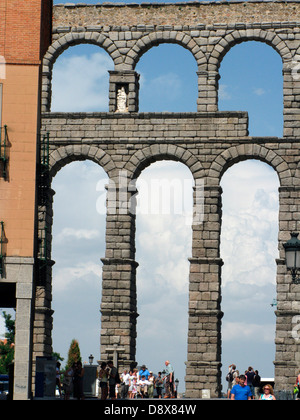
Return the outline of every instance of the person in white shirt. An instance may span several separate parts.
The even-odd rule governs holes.
[[[142,398],[146,397],[147,399],[148,395],[148,388],[150,384],[150,382],[146,379],[147,378],[143,375],[139,381],[138,380],[137,386],[137,390],[140,395]]]
[[[123,374],[121,376],[121,399],[127,399],[129,389],[130,381],[130,375],[127,370],[124,370]]]

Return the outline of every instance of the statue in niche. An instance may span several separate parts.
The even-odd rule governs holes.
[[[117,107],[116,112],[120,112],[120,113],[124,112],[128,112],[127,101],[127,96],[124,85],[123,86],[119,88],[117,94]]]

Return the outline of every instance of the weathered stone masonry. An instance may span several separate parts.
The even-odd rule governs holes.
[[[293,317],[299,314],[300,287],[292,284],[285,267],[282,243],[288,239],[291,231],[299,230],[300,200],[299,153],[300,115],[300,82],[297,76],[297,64],[300,58],[300,4],[296,2],[221,2],[217,3],[166,4],[73,6],[69,5],[54,7],[53,43],[44,57],[42,104],[44,114],[42,133],[50,133],[50,177],[54,176],[61,167],[74,160],[90,159],[102,166],[111,181],[118,186],[120,171],[126,171],[129,180],[134,180],[143,169],[155,161],[165,159],[180,161],[190,168],[196,183],[200,179],[204,184],[204,212],[202,224],[193,224],[193,247],[190,262],[190,287],[188,349],[186,391],[187,397],[201,397],[201,390],[210,388],[212,397],[219,395],[221,388],[221,276],[220,239],[222,210],[220,181],[223,174],[232,165],[245,159],[257,159],[267,163],[277,172],[280,181],[279,244],[280,257],[277,261],[277,313],[275,376],[277,389],[289,389],[299,368],[299,344],[292,338]],[[220,62],[233,45],[250,40],[267,43],[281,55],[283,66],[284,133],[282,138],[248,137],[248,115],[244,112],[218,112],[218,86]],[[114,343],[125,350],[120,355],[120,365],[128,366],[135,361],[137,309],[135,245],[135,218],[120,201],[117,211],[107,215],[106,254],[103,259],[103,278],[101,348],[102,357],[106,358]],[[198,65],[198,100],[196,113],[138,113],[139,76],[134,69],[141,56],[154,46],[162,43],[176,43],[187,49],[193,54]],[[113,60],[115,68],[110,71],[110,105],[108,113],[76,114],[51,113],[51,73],[56,59],[66,48],[81,43],[93,43],[106,50]],[[40,317],[35,326],[35,355],[47,354],[51,349],[51,254],[52,192],[49,187],[48,195],[39,212],[40,233],[47,232],[49,266],[44,279],[40,285],[36,308]],[[128,99],[128,113],[117,113],[117,89],[124,86]],[[112,204],[112,191],[108,185],[108,209]],[[128,202],[135,188],[123,200]]]

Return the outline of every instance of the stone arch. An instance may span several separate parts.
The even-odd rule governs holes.
[[[289,186],[292,178],[292,175],[289,167],[282,157],[272,150],[258,144],[241,144],[239,145],[230,147],[217,156],[211,165],[208,175],[208,181],[212,186],[216,186],[220,184],[220,180],[227,169],[236,163],[251,159],[260,160],[270,165],[276,172],[279,178],[280,186]]]
[[[109,178],[112,177],[113,173],[115,169],[115,165],[112,159],[106,152],[99,148],[94,146],[84,145],[71,145],[67,146],[63,146],[53,151],[50,155],[49,163],[50,167],[50,174],[52,178],[56,175],[59,170],[67,164],[71,162],[76,161],[91,160],[101,166],[107,174]]]
[[[207,64],[207,60],[204,53],[201,51],[200,47],[192,37],[183,32],[177,31],[161,31],[159,32],[153,32],[139,39],[136,43],[131,49],[127,55],[126,59],[126,63],[130,66],[130,69],[134,70],[142,55],[155,46],[166,43],[177,44],[183,47],[191,52],[197,62],[199,71],[202,70],[206,70]]]
[[[188,150],[182,147],[169,144],[163,144],[159,145],[155,144],[156,145],[147,146],[146,148],[139,150],[134,154],[124,168],[132,174],[131,180],[136,180],[144,169],[148,167],[151,163],[162,160],[169,160],[178,161],[186,165],[190,170],[193,176],[194,180],[202,178],[204,175],[204,170],[202,165],[198,158],[194,155]]]
[[[248,29],[246,30],[236,30],[222,38],[219,43],[216,44],[213,50],[210,55],[209,62],[210,65],[215,66],[215,71],[219,71],[218,70],[223,59],[227,52],[234,46],[241,43],[249,41],[256,41],[260,42],[265,43],[273,48],[281,57],[283,62],[290,61],[292,60],[292,54],[285,41],[280,38],[275,32],[271,32],[265,31],[258,29]]]
[[[53,66],[58,57],[67,49],[72,46],[83,44],[90,44],[98,46],[106,51],[115,63],[115,62],[121,55],[113,41],[103,34],[96,32],[82,32],[78,33],[74,32],[70,32],[54,42],[49,48],[43,59],[43,68],[42,109],[43,112],[49,112],[51,104],[51,94],[52,72]]]

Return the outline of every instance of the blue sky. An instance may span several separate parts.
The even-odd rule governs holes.
[[[223,346],[222,362],[224,377],[229,364],[236,363],[241,373],[251,365],[265,377],[273,377],[275,314],[270,305],[276,294],[275,286],[278,225],[278,178],[273,169],[261,162],[248,161],[233,166],[223,175],[223,215],[221,255],[225,263],[222,274]],[[74,337],[79,340],[83,358],[86,362],[90,353],[99,358],[101,275],[102,266],[100,260],[105,255],[105,191],[103,187],[107,180],[103,169],[90,162],[76,162],[66,166],[58,173],[53,182],[54,191],[53,258],[56,262],[53,272],[54,350],[66,357],[70,342]],[[138,293],[138,322],[137,361],[156,371],[161,370],[166,359],[172,360],[183,389],[186,359],[189,258],[191,254],[192,237],[188,214],[191,204],[186,194],[182,199],[186,214],[148,215],[140,209],[137,216],[136,259],[140,264],[137,277]],[[282,66],[280,57],[270,46],[257,42],[249,42],[235,46],[225,56],[220,67],[219,110],[249,111],[251,136],[282,136]],[[168,111],[175,112],[196,111],[197,89],[197,66],[191,53],[179,46],[164,44],[147,52],[138,63],[136,70],[141,74],[140,111]],[[87,44],[67,49],[59,58],[53,67],[53,96],[52,111],[108,111],[108,70],[113,70],[112,61],[102,49]],[[176,180],[179,186],[184,184],[192,191],[192,176],[184,165],[173,162],[162,162],[151,165],[139,177],[139,202],[160,203],[154,182],[163,179],[169,182]],[[54,4],[66,2],[54,0]]]

